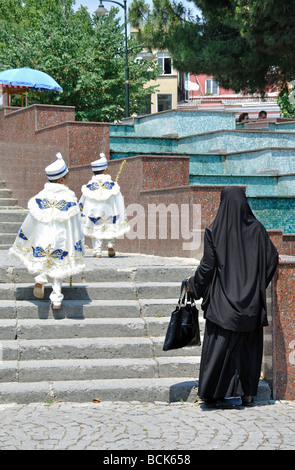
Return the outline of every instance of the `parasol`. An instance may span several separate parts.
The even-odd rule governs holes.
[[[11,69],[0,72],[0,83],[11,86],[27,87],[27,88],[39,90],[50,90],[62,92],[63,91],[59,84],[50,76],[44,72],[26,67],[22,68],[16,69]]]

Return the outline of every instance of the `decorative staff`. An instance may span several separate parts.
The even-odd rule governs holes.
[[[119,179],[122,173],[124,167],[126,163],[126,158],[121,164],[119,171],[116,177],[115,181],[118,182]]]

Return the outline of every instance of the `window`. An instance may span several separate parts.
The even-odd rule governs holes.
[[[172,58],[170,56],[168,52],[158,52],[157,54],[158,60],[158,64],[162,72],[162,75],[169,75],[173,74]]]
[[[219,91],[218,82],[215,80],[211,78],[205,80],[205,93],[206,93],[214,95],[218,95]]]
[[[168,110],[172,109],[172,94],[158,94],[157,97],[157,111],[159,112]]]
[[[151,114],[152,111],[151,110],[152,101],[151,100],[151,95],[149,95],[143,99],[141,105],[142,105],[142,109],[136,114],[139,116],[149,114]]]

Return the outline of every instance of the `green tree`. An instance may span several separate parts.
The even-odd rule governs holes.
[[[102,18],[92,17],[84,6],[75,12],[73,8],[74,0],[29,0],[25,2],[17,0],[0,0],[0,61],[2,69],[17,68],[26,66],[46,72],[54,78],[63,88],[63,93],[44,91],[29,91],[29,104],[41,102],[51,104],[76,106],[77,120],[114,122],[125,116],[125,64],[124,31],[117,14],[119,10],[112,8],[109,14]],[[158,72],[155,64],[134,61],[139,48],[129,51],[130,83],[130,114],[137,112],[144,107],[144,99],[155,87],[146,88],[145,84],[150,80],[156,78]],[[129,43],[130,49],[136,44],[131,39]]]
[[[295,86],[291,86],[291,87],[286,86],[281,89],[281,90],[278,96],[277,100],[279,107],[280,107],[282,116],[286,118],[295,118]],[[295,83],[291,83],[292,85]]]
[[[227,0],[191,0],[192,5],[198,7],[200,14],[194,13],[175,0],[153,0],[153,5],[151,9],[142,0],[133,0],[128,14],[133,25],[141,28],[141,38],[148,46],[162,49],[168,49],[178,70],[213,75],[224,88],[232,88],[235,92],[244,91],[250,93],[258,92],[264,94],[268,87],[275,84],[283,87],[289,81],[295,78],[295,0],[289,0]]]

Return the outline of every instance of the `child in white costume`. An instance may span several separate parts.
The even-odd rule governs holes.
[[[75,194],[65,185],[68,169],[59,152],[56,161],[47,167],[45,171],[49,181],[44,185],[44,189],[28,201],[29,212],[21,227],[14,243],[10,250],[10,254],[17,256],[24,264],[30,273],[35,275],[34,295],[38,298],[44,298],[44,286],[48,281],[48,277],[52,278],[52,292],[49,297],[55,310],[60,308],[64,296],[61,292],[62,280],[84,270],[84,237],[82,229],[79,206]]]
[[[108,254],[110,257],[115,256],[114,239],[128,232],[130,228],[127,220],[123,197],[120,191],[120,186],[111,180],[111,176],[107,172],[107,160],[103,154],[99,154],[101,158],[91,163],[92,170],[94,174],[91,180],[81,188],[82,194],[79,202],[81,210],[82,223],[84,234],[92,239],[93,254],[97,257],[101,257],[102,244],[104,240],[107,242]]]

